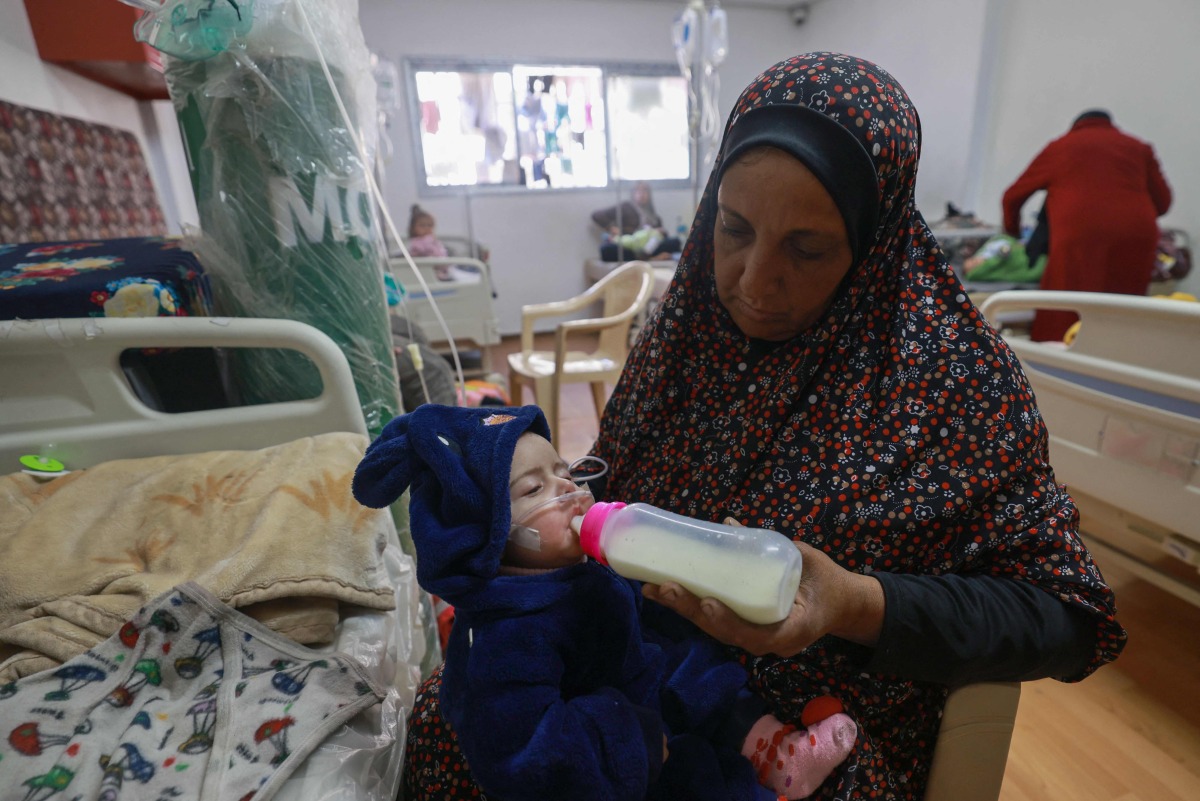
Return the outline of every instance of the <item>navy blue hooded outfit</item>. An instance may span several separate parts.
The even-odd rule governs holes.
[[[467,409],[426,404],[392,421],[368,449],[352,483],[355,497],[374,508],[392,503],[411,485],[410,517],[420,586],[455,606],[455,622],[449,638],[439,701],[477,783],[493,799],[727,799],[776,798],[756,782],[750,763],[739,755],[740,740],[766,705],[745,691],[746,671],[672,612],[642,599],[639,586],[594,561],[527,575],[502,574],[500,562],[511,528],[509,477],[517,439],[528,431],[550,440],[547,422],[538,407]],[[670,758],[662,764],[664,734],[670,739]]]

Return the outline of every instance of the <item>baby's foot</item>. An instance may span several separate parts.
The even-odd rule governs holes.
[[[761,784],[791,800],[806,798],[814,792],[837,765],[844,761],[854,746],[857,735],[857,726],[851,718],[843,713],[837,713],[805,729],[797,729],[789,724],[784,724],[772,715],[764,715],[752,728],[743,745],[742,753],[751,761]]]

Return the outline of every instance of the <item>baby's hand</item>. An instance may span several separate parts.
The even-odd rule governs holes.
[[[666,734],[664,732],[663,739],[663,747],[662,760],[664,764],[667,761],[669,753],[668,747],[668,743]]]

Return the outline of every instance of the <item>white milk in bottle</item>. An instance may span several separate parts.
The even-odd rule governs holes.
[[[788,616],[802,573],[802,555],[788,537],[773,531],[698,521],[642,503],[631,504],[598,502],[578,521],[582,549],[626,578],[658,584],[672,580],[699,597],[713,597],[723,602],[742,618],[753,623],[774,623]]]

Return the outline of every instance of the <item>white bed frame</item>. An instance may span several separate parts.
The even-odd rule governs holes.
[[[319,433],[346,431],[367,434],[348,363],[333,340],[315,328],[295,321],[239,318],[171,318],[125,319],[74,318],[0,322],[0,465],[16,471],[19,455],[34,454],[53,457],[70,467],[84,468],[112,459],[227,449],[256,449]],[[324,385],[321,396],[308,400],[182,413],[166,413],[149,409],[136,398],[118,363],[123,350],[150,347],[281,348],[299,351],[316,363]]]
[[[1049,430],[1051,462],[1058,480],[1066,485],[1081,512],[1081,530],[1101,565],[1110,560],[1194,604],[1200,605],[1200,483],[1200,346],[1200,304],[1157,298],[1096,293],[1023,291],[992,294],[980,308],[988,320],[1039,309],[1075,311],[1081,318],[1080,330],[1071,346],[1012,337],[1007,340],[1023,366]]]
[[[347,361],[330,338],[310,326],[285,320],[178,318],[129,319],[70,319],[0,322],[0,461],[14,471],[20,454],[51,455],[71,467],[84,468],[110,459],[225,449],[253,449],[329,431],[365,432]],[[312,400],[176,414],[152,411],[139,402],[125,380],[118,361],[123,349],[149,347],[267,347],[299,350],[315,362],[325,383],[322,395]],[[992,801],[998,796],[1020,691],[1016,683],[970,684],[951,693],[943,716],[926,795],[927,801]],[[342,739],[316,750],[280,791],[282,801],[367,801],[375,801],[377,786],[356,787],[345,780],[339,763],[356,746],[364,756],[381,741],[359,716],[338,735]],[[403,701],[410,705],[416,681],[409,675]],[[416,593],[410,560],[403,580]],[[398,780],[394,774],[376,782],[379,786]],[[371,775],[358,764],[360,779]]]
[[[428,293],[412,274],[412,268],[404,258],[393,257],[388,260],[393,275],[407,290],[407,298],[393,310],[419,325],[437,351],[443,349],[450,337],[460,351],[466,342],[481,350],[486,358],[487,347],[500,342],[499,327],[493,304],[493,286],[488,265],[476,259],[458,256],[413,258],[428,288]],[[458,272],[460,280],[438,281],[435,270],[438,266],[468,266],[477,269],[478,273]],[[449,338],[432,307],[436,304],[449,330]]]
[[[329,432],[367,433],[348,363],[332,339],[313,327],[289,320],[213,318],[79,319],[0,321],[0,463],[6,472],[20,471],[19,456],[29,454],[52,456],[74,470],[115,459],[222,450],[250,450]],[[413,560],[403,554],[394,528],[382,559],[396,590],[397,609],[393,612],[357,611],[342,618],[334,647],[376,665],[377,678],[390,690],[383,703],[358,714],[326,739],[279,789],[279,801],[391,801],[397,792],[406,718],[419,680],[417,665],[423,652]],[[156,347],[279,348],[300,351],[314,362],[324,383],[320,396],[308,400],[172,414],[149,409],[137,399],[118,362],[125,349]]]

